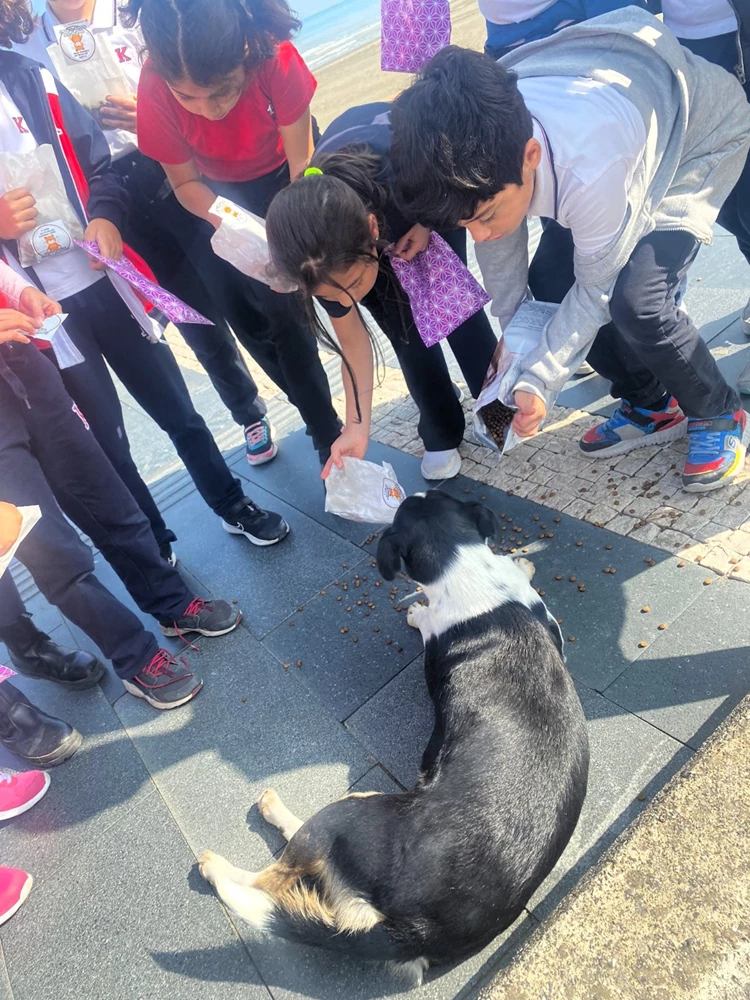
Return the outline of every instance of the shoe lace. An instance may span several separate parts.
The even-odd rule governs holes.
[[[155,678],[165,675],[172,677],[175,671],[171,669],[173,664],[177,665],[177,660],[169,651],[160,648],[145,669],[144,672]]]
[[[196,597],[190,602],[184,613],[184,616],[192,616],[199,615],[203,609],[213,610],[213,606],[210,601]]]
[[[688,461],[692,464],[698,464],[702,461],[714,460],[723,450],[722,431],[701,431],[690,434]]]
[[[265,443],[268,439],[268,433],[266,425],[262,422],[259,422],[246,428],[246,438],[250,446],[253,447]]]
[[[2,771],[0,771],[0,783],[12,783],[12,777],[10,773]]]

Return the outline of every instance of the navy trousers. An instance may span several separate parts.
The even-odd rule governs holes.
[[[159,619],[171,620],[183,613],[193,597],[179,574],[161,558],[148,521],[104,454],[65,390],[55,367],[31,345],[11,344],[0,345],[0,499],[18,506],[39,505],[43,516],[17,550],[17,559],[27,567],[44,597],[94,641],[122,678],[132,677],[148,663],[159,647],[154,636],[145,630],[141,622],[96,579],[91,549],[81,541],[66,516],[88,536],[119,575],[139,608]],[[23,605],[8,572],[0,580],[0,626],[8,625],[23,612]],[[18,398],[19,385],[28,399]]]
[[[202,416],[196,411],[178,364],[166,343],[153,344],[147,340],[107,278],[62,301],[63,311],[70,314],[64,327],[86,361],[61,372],[66,388],[86,417],[97,440],[147,517],[159,544],[174,540],[174,534],[168,530],[131,456],[129,443],[124,429],[122,410],[107,363],[146,413],[167,433],[205,502],[220,517],[242,499],[244,492],[239,480],[232,475]]]

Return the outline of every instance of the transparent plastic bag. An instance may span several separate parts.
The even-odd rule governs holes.
[[[19,188],[26,188],[34,198],[38,215],[35,228],[19,237],[17,241],[19,261],[22,267],[32,267],[53,256],[57,256],[74,248],[73,240],[83,238],[83,228],[68,198],[52,146],[45,144],[33,150],[23,153],[0,152],[0,186],[4,192]]]
[[[296,286],[279,276],[270,260],[264,220],[223,197],[217,197],[209,211],[222,219],[221,225],[211,238],[212,247],[217,255],[226,260],[244,274],[268,285],[276,291],[288,293],[296,290]]]
[[[512,421],[517,409],[514,402],[513,390],[520,376],[525,358],[538,346],[547,324],[555,314],[559,305],[529,300],[522,303],[504,332],[495,351],[481,392],[475,403],[473,422],[473,429],[478,442],[502,454],[508,454],[521,440],[512,429]],[[552,398],[545,398],[548,413],[553,402]]]
[[[385,462],[381,465],[350,457],[344,457],[342,470],[333,465],[326,481],[326,495],[325,510],[346,519],[364,523],[391,524],[396,511],[407,495],[397,481],[393,468]]]
[[[102,128],[101,112],[109,96],[128,98],[133,97],[133,89],[119,65],[106,33],[92,31],[87,20],[54,26],[58,43],[48,46],[48,52],[57,76],[79,103],[91,113]]]
[[[59,368],[64,369],[72,367],[83,362],[85,359],[68,335],[64,329],[63,324],[69,314],[62,313],[48,317],[42,326],[34,335],[34,339],[48,342],[55,355]]]

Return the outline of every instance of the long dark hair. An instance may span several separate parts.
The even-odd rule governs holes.
[[[0,47],[9,48],[14,44],[21,44],[27,41],[34,29],[34,17],[29,3],[24,0],[1,0],[0,5]]]
[[[354,386],[358,414],[361,418],[354,374],[337,342],[333,339],[314,307],[314,292],[323,283],[343,290],[336,277],[358,263],[372,263],[374,256],[378,258],[381,271],[392,277],[391,269],[382,254],[390,244],[385,226],[385,209],[391,195],[381,180],[382,164],[380,158],[365,145],[349,145],[333,153],[314,156],[312,165],[322,170],[322,174],[303,176],[279,192],[272,201],[266,217],[266,231],[272,264],[278,272],[298,286],[310,326],[319,342],[342,359]],[[373,345],[379,372],[382,367],[382,352],[356,301],[352,300],[352,306],[356,309]],[[379,236],[374,238],[370,225],[371,214],[378,220]],[[394,290],[401,300],[404,294],[393,277]]]
[[[243,63],[250,72],[257,70],[263,62],[273,57],[278,44],[289,39],[302,24],[292,13],[286,0],[129,0],[123,8],[123,22],[132,27],[139,19],[148,54],[160,76],[171,83],[187,78],[199,86],[209,86],[226,76]]]

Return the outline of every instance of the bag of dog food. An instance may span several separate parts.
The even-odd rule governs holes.
[[[346,519],[364,523],[391,524],[396,511],[405,498],[405,492],[397,481],[393,468],[385,462],[381,465],[350,457],[344,457],[342,470],[333,465],[326,481],[326,495],[325,510]]]
[[[222,219],[221,225],[211,238],[212,247],[217,255],[226,260],[244,274],[268,285],[276,291],[283,292],[291,292],[296,290],[296,286],[290,283],[277,274],[270,260],[264,220],[227,199],[220,196],[212,204],[209,211]]]
[[[19,188],[26,188],[35,199],[38,215],[35,228],[19,237],[17,241],[19,261],[22,267],[32,267],[51,257],[67,252],[74,248],[73,240],[83,238],[83,227],[68,198],[52,145],[44,144],[33,150],[23,153],[0,152],[0,187],[4,193]]]
[[[545,328],[556,312],[559,305],[529,300],[523,302],[508,325],[498,343],[481,392],[475,403],[473,422],[473,430],[478,441],[501,454],[506,454],[522,440],[514,432],[511,425],[517,409],[514,402],[513,390],[522,372],[524,359],[538,346]],[[546,399],[547,409],[552,405],[552,399]]]
[[[101,111],[109,96],[132,98],[133,89],[119,65],[109,40],[103,32],[93,31],[87,20],[55,25],[57,43],[48,46],[48,52],[58,78],[82,106],[88,110],[102,128]]]

